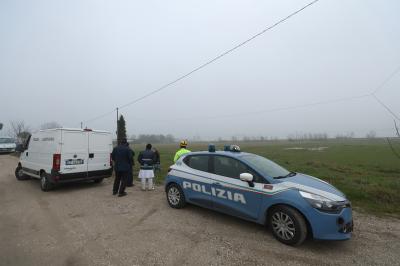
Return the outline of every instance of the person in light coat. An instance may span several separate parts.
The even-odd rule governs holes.
[[[145,150],[140,152],[138,157],[138,161],[140,165],[139,178],[141,181],[142,186],[142,190],[150,190],[154,189],[153,184],[154,172],[154,168],[155,160],[156,160],[154,151],[152,150],[152,146],[151,144],[147,144]]]

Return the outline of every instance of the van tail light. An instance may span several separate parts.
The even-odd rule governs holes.
[[[61,154],[53,154],[53,169],[54,171],[58,171],[60,170],[61,158]]]

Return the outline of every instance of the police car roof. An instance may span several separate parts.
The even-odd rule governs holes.
[[[227,155],[233,157],[239,157],[243,155],[247,155],[251,153],[242,152],[226,151],[220,151],[218,150],[214,152],[206,151],[201,151],[188,153],[187,155],[199,155],[204,154],[211,155],[209,154]]]

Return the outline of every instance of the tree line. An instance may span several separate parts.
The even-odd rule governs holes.
[[[137,136],[135,135],[131,135],[131,137],[127,137],[126,123],[125,119],[123,115],[120,115],[118,119],[117,126],[117,142],[118,142],[123,139],[128,139],[129,142],[132,142],[142,144],[148,143],[157,144],[162,144],[173,143],[176,141],[175,137],[171,134],[164,135],[162,134],[141,134]]]

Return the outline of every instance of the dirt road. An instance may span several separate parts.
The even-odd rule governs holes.
[[[0,155],[0,265],[168,265],[353,265],[400,265],[400,221],[396,219],[386,219],[355,213],[355,229],[354,236],[350,241],[340,242],[317,242],[309,240],[302,246],[295,248],[284,245],[275,240],[269,231],[262,226],[193,206],[180,210],[169,208],[162,186],[151,192],[141,192],[137,186],[128,190],[128,196],[120,198],[111,195],[111,179],[104,181],[101,185],[92,183],[69,185],[47,193],[41,191],[38,180],[17,181],[13,173],[18,159],[8,155]]]

